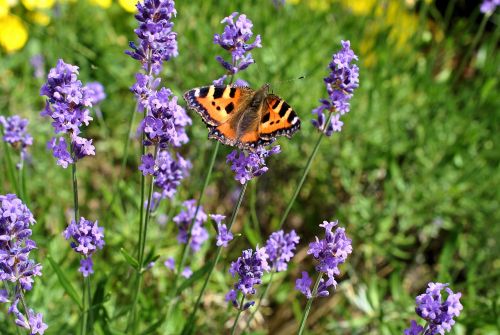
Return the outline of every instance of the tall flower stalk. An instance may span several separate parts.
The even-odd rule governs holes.
[[[0,122],[2,139],[5,145],[5,154],[8,164],[7,169],[10,176],[11,182],[22,200],[26,201],[25,196],[24,171],[24,162],[27,156],[27,148],[33,144],[33,137],[27,132],[28,120],[22,118],[17,115],[14,115],[9,117],[0,116]],[[15,177],[13,164],[7,144],[15,150],[19,150],[19,161],[16,165],[16,169],[18,170],[18,174],[17,178]]]
[[[8,313],[15,316],[15,324],[21,328],[28,329],[32,335],[44,333],[48,326],[42,320],[42,314],[34,312],[32,309],[28,308],[25,297],[25,292],[32,289],[34,278],[41,275],[42,266],[30,258],[31,251],[37,248],[36,243],[29,238],[32,234],[31,226],[36,222],[31,212],[21,200],[14,194],[0,195],[0,281],[4,283],[7,289],[0,289],[0,303],[9,303]],[[21,302],[21,311],[17,308]]]
[[[90,155],[95,155],[95,149],[91,140],[80,136],[82,126],[87,126],[92,119],[89,109],[95,100],[93,93],[77,79],[79,73],[77,67],[59,60],[55,68],[50,69],[46,82],[40,90],[40,94],[47,97],[45,109],[40,115],[49,117],[53,120],[52,124],[56,134],[62,133],[63,137],[54,137],[48,144],[48,148],[52,150],[54,156],[57,160],[57,164],[65,168],[72,164],[72,177],[74,208],[74,222],[69,225],[68,230],[79,220],[79,208],[77,174],[76,162]],[[83,335],[92,330],[88,323],[91,312],[91,282],[88,274],[92,272],[92,260],[87,258],[89,250],[88,239],[79,243],[84,248],[77,251],[84,255],[80,270],[83,275],[83,280],[81,329],[80,333]],[[103,233],[99,231],[99,236]],[[77,244],[72,244],[73,248]]]
[[[177,44],[177,35],[172,29],[174,24],[172,20],[176,15],[175,4],[173,0],[146,0],[136,4],[138,12],[135,16],[140,26],[134,30],[139,40],[138,44],[130,43],[131,50],[125,51],[129,55],[140,62],[146,74],[136,74],[136,82],[131,89],[137,98],[137,111],[144,114],[137,131],[141,136],[141,164],[139,168],[141,172],[139,227],[139,233],[136,252],[138,259],[138,265],[136,269],[136,278],[133,289],[132,307],[130,313],[127,330],[134,333],[138,333],[138,322],[136,311],[142,284],[142,278],[145,268],[145,253],[147,241],[147,234],[151,211],[155,210],[160,200],[166,198],[171,198],[184,175],[189,164],[178,155],[176,161],[171,155],[168,148],[177,147],[189,141],[184,129],[191,121],[182,107],[177,104],[177,99],[167,87],[159,88],[160,80],[159,75],[163,67],[163,63],[178,55]],[[153,148],[153,153],[148,152],[148,148]],[[149,175],[149,183],[145,181]],[[160,191],[154,190],[155,185]]]
[[[329,296],[329,288],[333,286],[335,288],[337,283],[334,277],[340,275],[339,265],[344,263],[349,255],[352,251],[351,240],[346,236],[344,228],[336,228],[335,231],[331,231],[338,223],[337,221],[331,222],[324,221],[320,226],[325,229],[325,238],[320,240],[317,236],[315,242],[310,243],[307,253],[313,256],[317,262],[316,269],[318,275],[312,290],[311,289],[312,280],[306,271],[302,271],[302,277],[296,280],[296,289],[305,295],[308,300],[299,327],[298,335],[302,334],[306,326],[306,322],[314,299],[318,297],[325,297]]]

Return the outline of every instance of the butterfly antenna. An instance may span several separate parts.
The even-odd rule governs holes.
[[[287,80],[280,81],[274,84],[273,87],[278,87],[284,84],[289,84],[298,80],[306,79],[308,76],[307,74],[303,74],[296,78],[287,79]]]

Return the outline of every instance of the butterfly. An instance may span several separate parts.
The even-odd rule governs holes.
[[[208,138],[217,140],[226,145],[233,146],[247,150],[253,150],[259,146],[265,146],[274,142],[277,136],[285,136],[289,138],[300,129],[300,119],[290,106],[281,98],[269,92],[269,84],[265,84],[260,89],[256,90],[246,87],[233,86],[229,85],[221,86],[214,85],[196,88],[187,91],[184,96],[189,108],[195,110],[202,118],[209,130]]]

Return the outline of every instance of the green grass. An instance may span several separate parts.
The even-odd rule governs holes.
[[[500,183],[499,165],[500,125],[498,30],[498,14],[493,15],[463,73],[456,72],[472,42],[481,17],[454,18],[440,41],[435,38],[446,24],[433,4],[421,15],[417,30],[407,40],[403,49],[391,41],[389,19],[373,13],[358,17],[335,1],[327,12],[315,11],[303,3],[276,9],[270,1],[236,1],[222,3],[178,1],[174,30],[178,32],[179,56],[166,64],[161,82],[179,95],[190,88],[206,85],[223,73],[214,58],[223,51],[212,43],[213,34],[223,32],[220,20],[235,10],[245,14],[254,22],[254,32],[262,36],[263,48],[252,51],[257,63],[241,74],[254,88],[266,82],[298,112],[304,127],[292,140],[281,139],[282,153],[269,159],[269,172],[251,183],[233,231],[243,234],[223,255],[207,289],[199,320],[198,333],[227,333],[236,312],[222,300],[233,282],[226,269],[244,248],[261,244],[277,226],[317,136],[310,123],[311,111],[326,94],[323,81],[331,55],[339,49],[341,39],[349,39],[360,58],[360,87],[356,92],[342,132],[324,140],[309,175],[285,225],[285,229],[295,228],[301,236],[300,249],[287,273],[277,275],[267,303],[257,314],[254,334],[289,334],[296,331],[306,299],[294,292],[294,282],[301,272],[314,266],[305,253],[308,244],[320,230],[318,226],[323,220],[338,219],[353,241],[353,253],[343,267],[338,289],[330,298],[315,300],[310,317],[309,334],[400,334],[415,316],[414,297],[423,292],[428,281],[449,282],[452,289],[463,293],[463,311],[454,330],[454,334],[499,334],[500,326],[498,285],[500,274],[498,255]],[[129,89],[140,66],[123,53],[137,23],[115,3],[108,11],[81,2],[61,5],[59,15],[46,27],[30,25],[30,40],[23,50],[11,55],[0,54],[0,114],[18,114],[28,118],[35,143],[30,150],[32,161],[26,165],[26,183],[29,205],[37,220],[33,237],[40,246],[34,257],[43,264],[43,274],[26,297],[35,310],[42,312],[49,327],[45,334],[70,334],[79,323],[78,309],[62,288],[46,256],[51,255],[78,289],[80,285],[77,257],[60,235],[72,213],[71,171],[59,168],[44,145],[52,135],[51,123],[38,115],[44,103],[38,92],[42,82],[33,78],[29,58],[38,53],[45,55],[47,71],[60,58],[80,66],[81,80],[103,82],[108,97],[101,106],[109,134],[94,121],[85,133],[94,139],[97,155],[79,162],[80,214],[98,220],[105,227],[106,247],[94,258],[96,269],[92,287],[100,287],[94,299],[103,303],[97,307],[96,334],[120,334],[125,326],[133,271],[120,252],[121,247],[132,255],[137,238],[139,179],[137,168],[140,149],[137,141],[133,141],[124,176],[118,190],[121,199],[109,207],[118,178],[127,123],[136,103]],[[173,276],[161,264],[167,257],[179,255],[175,228],[171,221],[164,227],[152,223],[147,246],[162,258],[145,276],[139,311],[145,328],[160,325],[152,334],[177,334],[199,291],[200,280],[185,289],[168,325],[163,322],[168,286]],[[181,152],[193,162],[193,171],[171,203],[165,201],[160,210],[171,217],[179,212],[182,201],[197,197],[214,143],[206,141],[206,127],[193,112],[193,126],[188,129],[192,140]],[[220,152],[203,205],[206,212],[230,215],[238,188],[224,159],[230,148],[224,147]],[[199,269],[214,256],[213,239],[191,261],[193,270]],[[0,155],[0,194],[15,192],[8,180],[3,148]],[[0,313],[1,334],[17,334],[10,318],[5,312]],[[371,56],[377,61],[369,67],[365,61]],[[374,45],[369,51],[363,49],[368,42]]]

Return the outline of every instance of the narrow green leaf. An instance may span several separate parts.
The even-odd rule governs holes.
[[[124,258],[126,262],[134,268],[134,269],[138,269],[139,267],[139,263],[134,257],[129,254],[122,248],[120,248],[120,252]]]
[[[66,276],[64,272],[50,255],[47,255],[47,259],[48,259],[57,276],[60,283],[63,287],[66,292],[75,303],[76,303],[80,310],[82,309],[81,300],[80,296],[72,285],[68,278]]]

